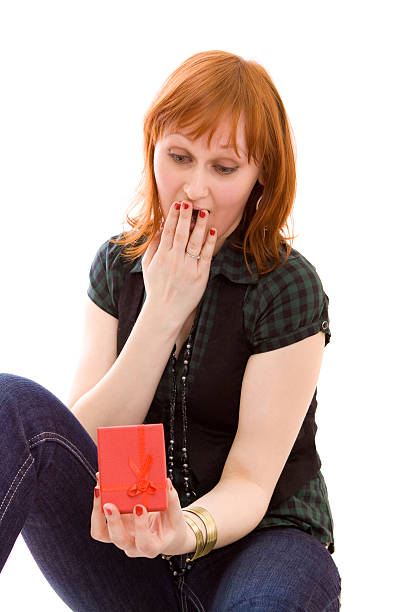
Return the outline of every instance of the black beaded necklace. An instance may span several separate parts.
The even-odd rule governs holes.
[[[188,459],[187,442],[187,420],[186,401],[187,397],[186,384],[189,368],[191,353],[193,332],[195,324],[190,332],[188,339],[187,345],[184,351],[182,381],[182,405],[183,427],[183,445],[181,449],[181,465],[182,469],[185,494],[189,501],[196,496],[196,492],[192,490],[191,475],[191,470]],[[170,404],[170,439],[168,449],[168,473],[174,485],[174,476],[173,472],[174,464],[174,455],[175,433],[174,428],[177,391],[176,372],[176,356],[174,350],[172,354],[172,394]]]
[[[187,379],[191,354],[193,334],[194,334],[199,314],[201,303],[197,309],[196,316],[191,330],[188,339],[183,358],[183,370],[181,379],[182,383],[182,396],[183,438],[180,463],[182,468],[185,495],[188,501],[192,501],[197,497],[197,493],[192,489],[191,474],[191,470],[188,459],[187,440]],[[170,437],[167,453],[168,475],[174,485],[174,475],[173,470],[175,463],[174,449],[175,441],[175,413],[177,393],[176,365],[177,361],[175,351],[176,345],[174,345],[171,361],[172,379],[172,391],[170,405]],[[191,569],[192,563],[185,564],[176,569],[173,559],[167,559],[172,573],[174,577],[180,577],[184,575],[186,571]]]

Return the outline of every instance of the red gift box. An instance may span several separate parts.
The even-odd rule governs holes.
[[[166,510],[168,506],[165,444],[163,423],[125,426],[97,427],[98,468],[102,511],[104,503],[112,503],[118,508],[120,513],[132,513],[135,505],[140,504],[144,505],[148,511]]]

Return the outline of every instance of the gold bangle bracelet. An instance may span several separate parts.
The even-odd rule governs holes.
[[[206,528],[207,536],[205,545],[203,550],[199,553],[194,556],[195,559],[199,557],[204,556],[210,552],[214,547],[217,540],[217,529],[215,521],[211,514],[204,508],[200,507],[192,507],[194,508],[183,509],[183,511],[191,512],[197,516],[203,521]]]
[[[204,542],[204,538],[201,530],[198,526],[193,519],[185,515],[184,516],[185,520],[189,526],[190,526],[194,533],[196,538],[196,548],[194,553],[189,553],[186,559],[186,563],[192,561],[199,557],[204,549],[205,545]]]
[[[204,549],[205,544],[204,543],[204,538],[201,530],[193,519],[184,514],[184,518],[186,522],[194,532],[196,539],[196,547],[195,551],[187,554],[194,556],[191,558],[187,556],[186,561],[187,562],[194,560],[199,556]],[[169,555],[161,554],[162,558],[167,560],[171,559],[173,555]]]

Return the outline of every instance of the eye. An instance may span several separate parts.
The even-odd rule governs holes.
[[[175,162],[180,163],[184,163],[180,160],[182,159],[187,157],[187,156],[171,153],[169,153],[169,156],[174,159]],[[179,159],[176,159],[177,158]]]
[[[219,170],[220,174],[224,175],[228,175],[233,173],[234,172],[238,169],[238,166],[230,168],[231,167],[226,167],[219,165],[214,166]],[[169,153],[169,155],[177,164],[189,163],[182,160],[190,157],[189,156],[171,153]]]
[[[237,170],[239,168],[237,167],[231,167],[233,168],[221,166],[215,166],[219,168],[221,172],[219,173],[224,174],[231,174]]]

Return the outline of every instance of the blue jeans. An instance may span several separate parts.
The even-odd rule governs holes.
[[[12,374],[0,374],[0,572],[3,567],[20,532],[40,569],[52,587],[69,608],[77,612],[184,611],[271,610],[275,611],[318,612],[339,610],[341,578],[330,553],[316,538],[294,527],[273,527],[254,532],[193,562],[192,568],[179,578],[172,575],[168,561],[158,555],[155,559],[129,557],[113,544],[96,541],[90,535],[90,521],[97,470],[97,446],[70,410],[51,392],[32,380]],[[173,558],[178,567],[184,566],[186,555],[178,555]]]

